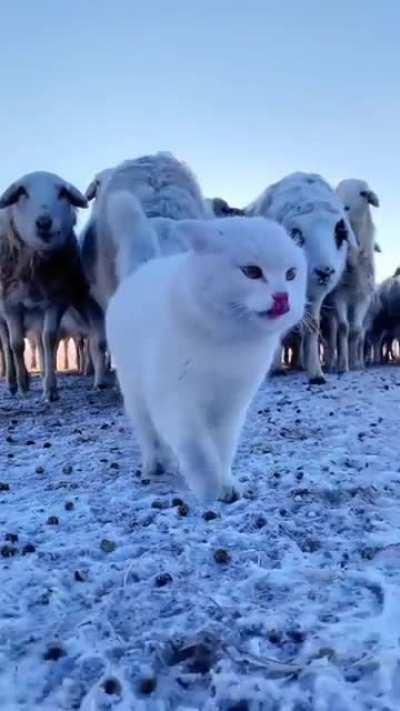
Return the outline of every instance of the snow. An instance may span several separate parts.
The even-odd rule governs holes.
[[[226,711],[397,711],[400,707],[400,633],[399,444],[400,372],[394,365],[340,377],[332,376],[323,388],[309,388],[301,374],[272,379],[262,387],[249,414],[235,468],[244,496],[234,504],[198,505],[179,479],[168,478],[146,484],[137,477],[138,452],[116,390],[92,393],[88,379],[62,375],[61,401],[50,406],[42,402],[39,379],[34,379],[32,393],[25,399],[11,398],[0,383],[1,473],[0,504],[0,708],[5,711],[54,711],[61,709],[136,711],[187,711],[220,709]],[[220,564],[213,555],[219,548],[227,553]],[[217,516],[203,518],[207,509]]]

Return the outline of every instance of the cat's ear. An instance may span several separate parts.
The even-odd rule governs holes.
[[[176,230],[189,249],[198,253],[216,253],[221,251],[221,237],[222,231],[216,227],[213,220],[202,220],[188,219],[176,221]]]

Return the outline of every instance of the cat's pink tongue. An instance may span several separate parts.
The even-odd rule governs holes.
[[[273,305],[271,309],[267,313],[270,318],[277,318],[289,312],[290,311],[289,300],[287,292],[282,292],[273,294]]]

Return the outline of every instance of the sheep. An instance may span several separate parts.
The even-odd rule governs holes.
[[[299,244],[304,246],[308,264],[308,278],[306,322],[303,333],[303,360],[311,384],[321,384],[325,382],[322,371],[319,353],[319,330],[321,305],[327,294],[337,285],[344,268],[349,244],[357,249],[357,242],[340,198],[324,179],[320,175],[297,172],[287,176],[277,183],[270,186],[245,210],[248,215],[262,215],[276,220],[285,226],[292,238]]]
[[[228,202],[221,198],[217,197],[212,199],[206,200],[210,207],[213,213],[216,217],[239,216],[244,216],[246,212],[242,209],[233,207],[228,204]]]
[[[400,269],[398,268],[391,277],[384,280],[379,286],[376,291],[366,317],[365,324],[367,346],[372,353],[372,361],[380,364],[383,360],[383,347],[386,341],[389,349],[394,340],[400,339]]]
[[[89,295],[89,288],[83,272],[74,226],[76,221],[76,207],[87,207],[87,200],[78,189],[55,174],[44,172],[35,172],[24,176],[10,185],[0,197],[0,311],[7,325],[16,374],[16,382],[21,393],[25,393],[29,386],[28,374],[24,362],[24,338],[30,316],[40,319],[44,364],[43,392],[46,400],[51,401],[58,397],[55,370],[55,351],[61,318],[68,307],[74,307],[96,328],[98,308]],[[11,390],[15,389],[15,379],[11,366],[8,377]],[[96,384],[101,385],[101,379]]]
[[[154,237],[152,227],[157,233],[160,242],[164,244],[163,253],[169,253],[180,249],[180,245],[174,243],[173,232],[170,228],[171,221],[187,218],[203,219],[213,217],[212,212],[203,197],[196,179],[187,166],[168,153],[163,152],[126,161],[113,169],[107,169],[98,174],[86,190],[86,198],[95,200],[89,221],[83,231],[81,238],[82,257],[90,284],[92,294],[104,311],[119,282],[115,264],[117,244],[114,233],[117,226],[111,222],[109,215],[110,196],[121,191],[128,191],[139,200],[148,219],[149,241]],[[138,254],[137,258],[139,262],[153,254],[153,250],[149,248],[149,254]],[[135,250],[134,239],[131,250]],[[133,233],[136,226],[132,225]]]
[[[356,179],[345,179],[338,184],[336,191],[341,200],[359,245],[358,251],[351,247],[348,253],[346,266],[339,282],[325,300],[328,328],[328,364],[331,371],[337,367],[339,372],[362,368],[364,364],[364,344],[365,336],[364,321],[375,290],[375,268],[374,251],[381,250],[375,242],[375,228],[372,218],[370,206],[379,207],[379,199],[365,181]]]

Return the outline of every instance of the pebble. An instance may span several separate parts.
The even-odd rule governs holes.
[[[147,677],[139,680],[137,687],[138,692],[145,695],[149,695],[154,692],[157,686],[157,682],[156,678],[152,677]]]
[[[116,695],[120,696],[122,692],[122,688],[120,683],[118,679],[114,678],[107,678],[103,683],[103,688],[106,694],[111,695]]]
[[[231,561],[231,557],[229,553],[229,552],[224,549],[220,548],[220,549],[215,550],[213,556],[216,563],[221,564],[227,564]]]
[[[43,656],[44,660],[49,661],[57,661],[66,654],[64,650],[60,646],[56,645],[50,645],[47,650]]]
[[[34,553],[36,549],[34,545],[30,543],[29,543],[25,545],[22,550],[22,554],[25,555],[29,554]]]
[[[152,501],[151,507],[155,509],[162,510],[168,509],[170,505],[168,500],[156,499]]]
[[[13,546],[6,544],[4,544],[0,549],[0,553],[2,557],[7,558],[12,557],[16,555],[18,551],[18,549]]]
[[[214,520],[218,518],[218,514],[211,510],[207,510],[209,511],[204,512],[202,516],[202,517],[205,521],[209,521]]]
[[[170,573],[166,572],[168,573],[163,573],[158,575],[155,579],[155,583],[156,587],[163,587],[173,582],[173,579]]]
[[[117,547],[116,543],[108,539],[103,539],[100,544],[100,547],[102,551],[106,553],[110,553],[114,551]]]

